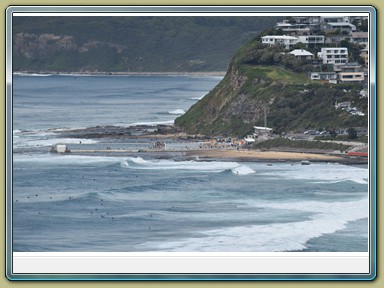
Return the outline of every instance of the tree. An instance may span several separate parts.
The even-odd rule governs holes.
[[[337,132],[336,134],[335,130],[331,130],[330,132],[329,130],[329,135],[334,138],[337,136]]]
[[[296,43],[296,44],[292,46],[291,50],[300,49],[305,49],[307,48],[305,44],[301,42],[300,42]]]
[[[344,39],[340,41],[340,46],[343,47],[350,49],[348,48],[350,48],[350,44],[349,40],[345,39]]]
[[[357,132],[355,128],[348,128],[347,131],[349,140],[350,139],[356,139],[357,137]]]
[[[296,20],[291,16],[287,16],[285,19],[289,22],[288,23],[292,24],[296,24]]]
[[[364,32],[368,32],[368,19],[363,19],[365,20],[357,20],[353,21],[352,25],[353,23],[356,26],[357,30],[363,31]]]

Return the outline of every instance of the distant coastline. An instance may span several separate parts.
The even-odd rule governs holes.
[[[192,72],[112,72],[98,71],[96,72],[86,71],[68,72],[50,71],[13,71],[13,75],[32,75],[30,76],[37,75],[48,76],[52,75],[73,76],[196,76],[200,77],[209,76],[225,76],[226,71],[210,71],[204,72],[206,71]]]

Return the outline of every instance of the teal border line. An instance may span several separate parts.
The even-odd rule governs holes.
[[[370,59],[369,79],[372,79],[371,90],[370,120],[371,125],[369,133],[371,152],[369,156],[370,162],[370,177],[369,181],[371,185],[370,193],[370,250],[370,273],[364,274],[254,274],[148,274],[70,274],[14,274],[12,256],[12,208],[12,175],[6,173],[6,265],[6,277],[12,281],[39,281],[43,280],[50,281],[174,281],[371,281],[377,277],[377,153],[377,17],[376,8],[368,5],[334,6],[303,6],[299,5],[259,6],[248,5],[238,6],[174,6],[170,5],[154,6],[136,6],[10,6],[6,12],[6,43],[6,67],[10,68],[12,48],[10,38],[12,25],[11,21],[13,13],[31,13],[35,12],[58,13],[97,13],[130,12],[134,13],[147,12],[159,13],[163,12],[180,13],[204,12],[209,13],[240,13],[244,12],[253,13],[311,13],[342,13],[365,12],[370,14],[370,44]],[[12,120],[12,108],[7,104],[12,103],[12,88],[11,83],[7,83],[6,89],[6,147],[6,171],[12,171],[12,157],[12,147],[10,129],[13,123],[7,120]],[[13,71],[5,71],[8,73]]]
[[[373,226],[374,230],[373,235],[371,235],[373,242],[373,249],[371,259],[372,264],[371,268],[372,280],[377,277],[377,225],[377,210],[378,206],[377,195],[377,161],[378,157],[377,152],[377,111],[378,107],[377,102],[377,45],[378,47],[377,38],[377,11],[374,7],[372,13],[374,14],[370,17],[373,17],[373,32],[372,43],[371,41],[373,51],[369,51],[374,55],[373,71],[369,71],[374,75],[373,84],[373,106],[371,110],[373,113],[373,133],[370,132],[373,138],[373,153],[372,157],[373,163],[373,192],[373,199],[372,203],[373,211],[371,211],[374,221],[371,226]]]

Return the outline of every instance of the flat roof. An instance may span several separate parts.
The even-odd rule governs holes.
[[[260,130],[272,130],[274,129],[262,126],[255,126],[252,128]]]
[[[345,26],[356,27],[356,26],[348,22],[331,22],[327,23],[328,25],[333,26]]]
[[[320,49],[325,50],[348,50],[348,48],[344,47],[323,47]]]
[[[288,53],[293,54],[296,56],[312,56],[314,55],[310,52],[306,50],[302,49],[296,49]]]
[[[359,63],[355,62],[349,62],[347,63],[335,64],[336,66],[347,67],[356,67],[356,66],[360,67],[361,65]]]
[[[260,38],[265,38],[280,39],[299,39],[296,37],[284,35],[266,35],[268,36],[264,36]]]
[[[368,32],[352,32],[351,34],[352,38],[368,38]]]
[[[311,72],[311,74],[327,75],[333,74],[332,75],[337,73],[335,72]]]

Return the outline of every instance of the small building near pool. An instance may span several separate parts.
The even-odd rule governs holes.
[[[69,148],[64,144],[56,144],[51,147],[51,152],[62,153],[70,152]]]

